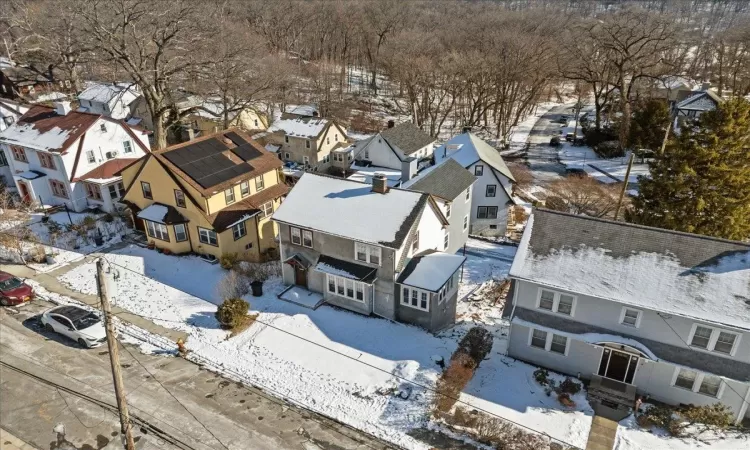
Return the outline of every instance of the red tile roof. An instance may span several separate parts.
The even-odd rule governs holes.
[[[81,181],[99,179],[106,179],[119,176],[117,173],[125,167],[135,162],[138,159],[132,158],[116,158],[108,161],[96,168],[79,177],[73,179],[74,182]]]

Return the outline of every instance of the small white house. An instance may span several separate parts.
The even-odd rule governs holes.
[[[0,133],[11,126],[24,114],[28,111],[30,107],[4,98],[0,98]],[[0,152],[0,182],[11,189],[15,190],[13,179],[9,164],[5,154]]]
[[[437,141],[412,123],[403,123],[394,126],[391,121],[387,129],[366,140],[357,143],[351,147],[354,160],[373,166],[398,170],[402,170],[402,163],[411,157],[419,160],[431,157],[433,153],[433,144]]]
[[[80,111],[103,115],[116,119],[126,119],[133,113],[132,108],[136,99],[140,96],[137,86],[132,83],[101,83],[91,82],[87,84],[86,89],[77,96],[80,104]]]
[[[0,134],[0,149],[9,164],[11,174],[22,200],[50,206],[66,204],[69,209],[79,212],[89,208],[99,208],[106,211],[114,211],[123,193],[121,178],[115,173],[131,161],[149,153],[147,132],[128,126],[125,122],[103,115],[77,111],[72,111],[68,102],[55,103],[55,108],[38,105],[33,107],[14,124]]]

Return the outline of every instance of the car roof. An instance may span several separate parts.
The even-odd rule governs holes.
[[[11,274],[3,271],[0,271],[0,281],[4,281],[8,279],[14,278],[15,277]]]
[[[77,306],[71,305],[67,305],[52,309],[50,313],[58,314],[67,318],[72,321],[79,319],[87,315],[91,312]]]

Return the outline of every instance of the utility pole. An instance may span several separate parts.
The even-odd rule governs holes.
[[[119,359],[119,352],[115,332],[114,325],[111,314],[111,308],[107,292],[104,272],[101,257],[96,261],[97,277],[97,284],[101,305],[101,309],[104,315],[107,341],[115,391],[121,426],[121,430],[125,438],[125,446],[126,450],[135,450],[135,445],[132,434],[132,426],[130,422],[126,400]]]
[[[634,160],[634,152],[631,151],[623,185],[621,190],[616,208],[614,215],[614,220],[616,221],[618,217],[627,187],[629,183],[629,178]]]

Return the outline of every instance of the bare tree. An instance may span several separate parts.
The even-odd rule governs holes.
[[[552,183],[548,188],[550,192],[545,205],[550,208],[572,213],[602,218],[612,216],[616,208],[621,186],[617,184],[603,184],[593,178],[586,176],[573,175]]]

